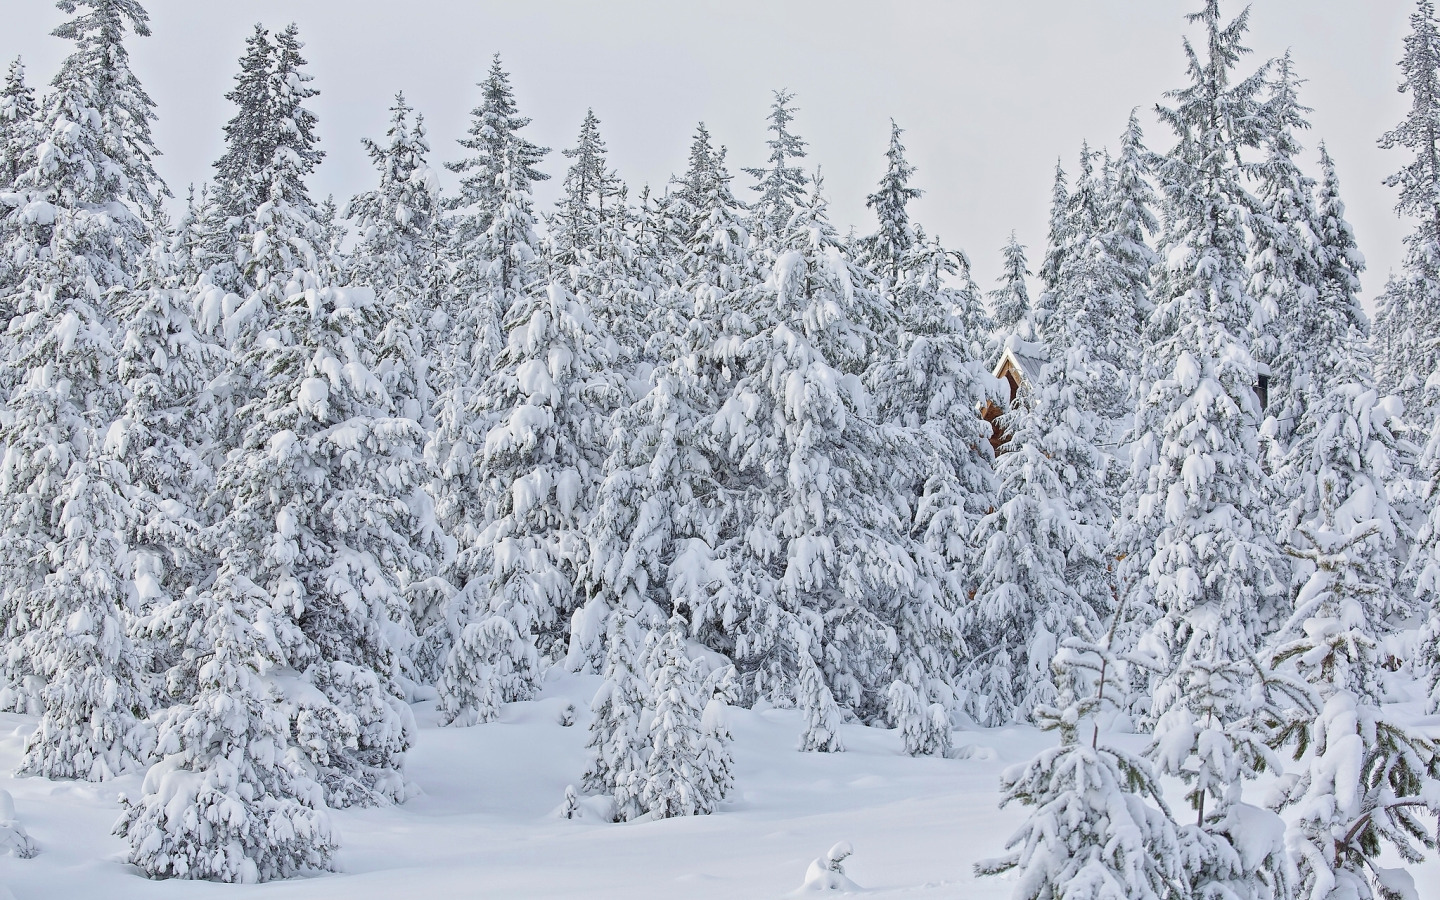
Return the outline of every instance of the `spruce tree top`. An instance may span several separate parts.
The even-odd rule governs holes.
[[[1417,230],[1407,239],[1412,252],[1434,254],[1440,247],[1440,27],[1437,23],[1433,0],[1420,0],[1410,18],[1411,32],[1405,39],[1403,57],[1399,63],[1402,73],[1399,91],[1411,94],[1411,108],[1404,121],[1381,137],[1378,145],[1385,149],[1403,147],[1414,153],[1414,160],[1386,179],[1386,184],[1401,189],[1395,210],[1418,220]]]
[[[472,112],[472,121],[466,136],[458,142],[473,155],[459,161],[447,164],[447,168],[462,175],[458,205],[477,216],[476,227],[482,232],[489,228],[491,219],[498,213],[503,192],[498,180],[503,173],[508,177],[510,192],[531,193],[533,183],[546,180],[550,177],[534,168],[550,150],[519,136],[519,132],[532,122],[529,118],[519,115],[508,73],[503,70],[498,52],[493,58],[487,78],[478,85],[482,91],[481,103]]]
[[[923,191],[908,185],[916,170],[906,160],[904,147],[900,139],[903,131],[892,119],[890,142],[886,155],[887,169],[876,192],[867,197],[866,205],[875,211],[878,221],[878,232],[865,240],[865,247],[870,263],[882,274],[894,281],[898,279],[901,260],[906,252],[915,242],[915,234],[910,222],[907,210],[908,202],[922,195]]]
[[[809,180],[803,169],[792,162],[806,157],[805,141],[790,131],[796,108],[791,105],[795,95],[785,89],[774,92],[768,127],[771,137],[767,142],[770,152],[766,167],[745,168],[745,172],[758,180],[752,189],[761,195],[753,206],[756,231],[765,236],[781,239],[787,232],[789,221],[796,209],[805,205]]]

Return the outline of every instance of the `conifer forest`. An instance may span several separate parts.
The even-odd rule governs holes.
[[[62,23],[63,64],[42,78],[10,62],[0,100],[0,898],[778,897],[806,891],[1025,900],[1440,900],[1440,19],[1433,0],[1415,0],[1392,59],[1407,113],[1376,139],[1393,165],[1383,189],[1407,224],[1402,266],[1363,296],[1365,261],[1345,210],[1343,171],[1310,124],[1302,65],[1282,48],[1250,46],[1253,11],[1229,0],[1197,0],[1172,42],[1185,74],[1143,114],[1119,109],[1109,145],[1062,148],[1043,247],[996,226],[991,247],[947,247],[913,213],[927,181],[893,121],[863,227],[838,226],[796,93],[775,90],[756,167],[732,166],[723,140],[699,123],[667,184],[622,183],[593,111],[562,150],[539,146],[502,55],[475,62],[473,108],[459,146],[431,146],[423,113],[395,93],[386,130],[363,144],[374,169],[359,194],[321,201],[309,185],[324,157],[314,99],[325,84],[297,26],[266,22],[232,41],[222,152],[203,185],[166,186],[152,129],[161,114],[130,62],[152,25],[141,0],[59,0]],[[977,285],[969,253],[995,257],[1001,277]],[[536,185],[554,178],[560,202],[537,202]]]

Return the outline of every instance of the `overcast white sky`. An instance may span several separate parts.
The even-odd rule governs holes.
[[[1113,147],[1133,106],[1146,110],[1150,146],[1168,148],[1171,137],[1147,115],[1165,91],[1183,84],[1183,18],[1200,0],[754,0],[449,0],[145,0],[155,35],[131,42],[135,68],[157,103],[161,171],[177,194],[209,176],[231,108],[225,100],[245,37],[257,21],[273,28],[297,21],[321,95],[313,101],[327,158],[312,186],[318,198],[332,192],[341,201],[373,180],[359,138],[383,136],[390,98],[400,88],[428,120],[436,164],[454,158],[491,53],[501,53],[536,141],[556,149],[543,168],[554,176],[539,192],[545,209],[555,198],[565,162],[557,152],[572,143],[586,107],[595,108],[615,166],[635,191],[682,168],[694,124],[701,119],[729,149],[733,170],[763,160],[764,120],[773,87],[798,94],[797,127],[824,171],[836,226],[872,227],[864,199],[882,172],[889,117],[900,123],[925,196],[913,206],[917,220],[969,254],[986,288],[999,272],[999,250],[1012,228],[1029,247],[1033,266],[1043,251],[1052,170],[1058,155],[1072,171],[1081,139]],[[1353,222],[1371,267],[1364,284],[1372,295],[1401,260],[1404,226],[1392,211],[1394,196],[1380,181],[1403,163],[1399,152],[1377,150],[1375,139],[1403,116],[1409,96],[1396,93],[1398,58],[1412,0],[1255,0],[1248,66],[1291,49],[1306,84],[1301,97],[1314,110],[1306,160],[1322,137],[1335,157]],[[50,0],[3,0],[0,57],[25,56],[32,85],[48,82],[68,44],[47,35],[63,18]]]

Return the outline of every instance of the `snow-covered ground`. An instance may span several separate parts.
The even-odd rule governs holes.
[[[41,848],[33,860],[0,855],[0,900],[70,900],[74,898],[332,898],[348,900],[483,898],[677,898],[779,898],[798,890],[810,862],[841,840],[855,847],[844,871],[869,896],[892,898],[1003,898],[1011,888],[1004,879],[976,879],[970,870],[977,859],[998,854],[1025,812],[1021,807],[997,809],[1000,770],[1029,756],[1052,737],[1025,727],[957,732],[957,744],[970,749],[965,760],[904,757],[898,732],[855,725],[843,728],[847,753],[805,755],[793,749],[801,727],[798,711],[729,709],[737,788],[715,816],[623,824],[558,818],[566,785],[580,781],[589,699],[599,682],[594,676],[562,676],[549,682],[539,700],[506,706],[499,722],[470,728],[439,728],[429,703],[416,708],[420,731],[409,757],[409,774],[422,793],[400,807],[333,812],[343,843],[339,873],[260,886],[148,880],[123,863],[123,841],[110,835],[121,792],[139,793],[139,775],[100,785],[10,777],[35,718],[0,714],[0,788],[13,793],[18,818]],[[1412,869],[1422,900],[1440,900],[1440,865],[1433,861]],[[580,711],[572,728],[557,723],[567,701]],[[1144,740],[1127,734],[1113,739],[1137,746]]]

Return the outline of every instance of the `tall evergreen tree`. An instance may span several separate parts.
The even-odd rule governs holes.
[[[883,298],[869,291],[839,246],[818,190],[797,213],[765,283],[741,290],[705,358],[734,372],[716,412],[700,419],[720,503],[707,516],[726,527],[702,531],[703,546],[692,542],[686,564],[716,587],[692,592],[691,627],[716,648],[731,655],[744,675],[748,694],[794,702],[803,668],[796,661],[812,650],[827,684],[842,704],[872,712],[891,679],[894,616],[916,577],[909,542],[889,487],[895,466],[906,459],[882,440],[882,431],[863,414],[872,402],[859,377],[871,356],[876,324],[885,315]]]
[[[893,283],[899,278],[901,264],[905,254],[914,244],[916,239],[907,208],[909,202],[923,195],[921,190],[909,185],[916,169],[905,159],[905,149],[901,141],[902,129],[892,120],[889,146],[886,154],[887,168],[876,191],[866,198],[866,205],[875,211],[878,223],[877,233],[862,242],[865,264]]]
[[[766,166],[749,168],[743,170],[758,182],[751,188],[760,195],[752,205],[750,232],[762,246],[778,246],[784,242],[789,232],[792,217],[798,208],[804,207],[811,180],[797,161],[806,158],[805,141],[790,130],[797,109],[791,105],[796,95],[786,90],[774,91],[774,97],[768,117],[770,138],[766,141],[770,151]]]
[[[594,248],[599,242],[601,225],[606,215],[618,212],[622,187],[618,177],[608,164],[605,144],[599,133],[599,121],[592,110],[587,110],[575,147],[561,151],[562,155],[573,161],[565,176],[562,199],[554,216],[551,238],[557,263],[564,265],[574,264],[581,248]]]
[[[1137,111],[1132,111],[1125,133],[1121,137],[1119,150],[1110,167],[1108,183],[1102,205],[1099,244],[1104,260],[1097,277],[1097,288],[1112,294],[1105,307],[1114,311],[1116,318],[1111,325],[1112,341],[1123,348],[1122,368],[1131,384],[1142,367],[1141,362],[1147,346],[1146,327],[1152,308],[1150,277],[1158,258],[1149,244],[1149,237],[1160,229],[1154,211],[1156,196],[1150,184],[1150,151],[1146,149]]]
[[[990,311],[997,334],[1008,335],[1016,332],[1031,314],[1031,303],[1025,279],[1032,274],[1028,269],[1024,246],[1020,244],[1013,231],[1003,251],[1004,264],[1001,276],[997,279],[998,287],[989,293]]]
[[[578,575],[585,556],[584,526],[593,502],[600,472],[604,417],[615,402],[614,381],[606,376],[605,348],[598,344],[586,304],[557,280],[524,295],[510,311],[508,344],[496,360],[496,368],[465,412],[474,425],[479,451],[455,476],[449,503],[461,498],[474,506],[479,528],[456,533],[460,546],[457,568],[465,581],[450,618],[462,624],[499,616],[508,622],[520,640],[494,649],[505,657],[482,661],[497,671],[514,668],[513,688],[506,691],[505,701],[527,700],[538,686],[541,673],[534,653],[557,657],[564,652],[570,616],[579,604]],[[473,681],[473,660],[457,645],[449,661],[443,687]]]
[[[462,247],[490,230],[495,220],[511,201],[510,194],[531,194],[535,183],[550,178],[535,168],[549,151],[522,137],[519,132],[530,124],[530,119],[519,114],[509,78],[497,53],[494,57],[486,79],[478,84],[482,93],[480,105],[472,110],[472,120],[465,137],[458,142],[473,155],[446,165],[449,169],[461,175],[460,193],[454,202],[458,214],[458,239]]]
[[[131,72],[123,42],[126,31],[148,34],[146,14],[134,1],[67,3],[59,6],[74,16],[54,33],[75,43],[38,115],[38,131],[51,151],[42,158],[31,154],[15,185],[18,201],[6,219],[4,256],[22,261],[4,303],[19,313],[19,327],[10,329],[9,369],[20,374],[7,399],[7,415],[0,419],[0,444],[7,448],[0,474],[0,634],[6,706],[43,708],[42,724],[27,743],[25,770],[58,777],[105,778],[136,762],[145,753],[129,739],[147,709],[139,662],[120,620],[127,596],[127,477],[104,440],[122,404],[111,332],[111,294],[129,287],[151,230],[145,218],[163,187],[151,168],[150,102]]]
[[[9,65],[3,85],[0,89],[0,187],[10,189],[26,166],[25,157],[33,150],[36,140],[33,121],[38,109],[33,89],[28,86],[25,79],[25,70],[22,60],[18,57]]]
[[[125,405],[106,438],[130,479],[132,514],[127,523],[127,542],[131,552],[141,647],[148,649],[151,671],[166,676],[163,688],[172,700],[186,702],[192,695],[197,658],[191,645],[193,590],[213,574],[214,565],[205,532],[213,517],[215,435],[220,433],[220,375],[227,362],[224,351],[211,336],[195,329],[185,269],[183,235],[159,239],[146,258],[134,289],[119,294],[118,312],[122,330],[116,372],[125,392]]]
[[[957,662],[968,655],[963,636],[970,595],[976,586],[975,561],[967,536],[999,500],[993,469],[992,429],[979,412],[1001,399],[988,367],[993,355],[986,316],[964,254],[943,249],[936,240],[926,239],[906,253],[902,278],[894,292],[897,307],[893,344],[872,360],[867,377],[880,419],[896,432],[897,444],[891,464],[893,490],[902,498],[909,543],[917,565],[915,586],[886,616],[895,625],[898,648],[894,677],[915,689],[920,705],[940,702],[950,709],[956,704]]]
[[[1155,436],[1132,447],[1132,479],[1143,487],[1122,531],[1122,545],[1144,574],[1127,587],[1130,603],[1152,620],[1144,648],[1156,655],[1150,715],[1155,730],[1150,753],[1164,772],[1186,776],[1198,814],[1197,829],[1186,839],[1207,862],[1189,874],[1194,885],[1221,881],[1237,889],[1277,876],[1275,859],[1266,853],[1257,872],[1228,865],[1236,852],[1258,838],[1233,818],[1242,782],[1264,767],[1263,743],[1250,723],[1256,712],[1252,684],[1267,677],[1252,661],[1267,636],[1281,623],[1286,572],[1272,537],[1272,486],[1260,463],[1258,436],[1257,366],[1252,355],[1257,302],[1247,290],[1245,217],[1252,201],[1241,185],[1234,163],[1240,146],[1254,146],[1264,72],[1233,82],[1231,74],[1243,54],[1248,12],[1224,24],[1217,0],[1211,0],[1189,20],[1204,27],[1204,56],[1186,41],[1191,84],[1169,93],[1174,105],[1159,111],[1178,139],[1157,169],[1167,202],[1152,330],[1159,338],[1135,423]]]
[[[972,717],[987,727],[1025,719],[1037,708],[1057,703],[1058,690],[1049,665],[1060,643],[1080,629],[1096,632],[1111,600],[1105,549],[1111,515],[1102,487],[1105,462],[1095,444],[1100,422],[1078,399],[1092,375],[1085,348],[1075,347],[1047,365],[1023,401],[1001,419],[1010,441],[996,459],[996,473],[1001,482],[1001,503],[975,527],[972,540],[983,549],[977,555],[979,577],[967,630],[967,644],[975,649],[975,657],[966,663],[966,709]]]
[[[1377,359],[1382,382],[1401,386],[1400,395],[1413,414],[1426,407],[1424,385],[1440,361],[1440,249],[1440,28],[1433,0],[1419,0],[1410,18],[1411,30],[1404,43],[1399,90],[1411,96],[1411,106],[1402,122],[1379,139],[1380,148],[1406,150],[1412,159],[1385,182],[1399,189],[1396,211],[1415,220],[1415,228],[1406,238],[1406,257],[1401,275],[1389,284],[1378,306],[1377,327],[1388,345]],[[1423,416],[1414,414],[1415,423],[1427,431],[1435,417],[1428,408]]]
[[[1301,765],[1298,777],[1288,781],[1276,805],[1292,807],[1290,836],[1304,889],[1310,897],[1393,897],[1405,874],[1378,867],[1377,858],[1387,843],[1406,862],[1420,861],[1422,849],[1435,847],[1435,835],[1419,812],[1440,813],[1440,746],[1383,709],[1381,643],[1402,619],[1407,603],[1396,594],[1393,575],[1396,528],[1384,485],[1397,460],[1392,406],[1381,401],[1354,359],[1346,366],[1346,349],[1338,348],[1329,361],[1348,373],[1309,405],[1297,446],[1308,448],[1294,459],[1302,487],[1290,551],[1310,566],[1310,574],[1298,594],[1293,615],[1277,637],[1273,658],[1309,684],[1316,696],[1290,728]],[[1422,545],[1422,589],[1434,597],[1433,536]],[[1435,654],[1433,627],[1423,654]]]
[[[1301,172],[1295,159],[1300,149],[1294,131],[1309,127],[1303,116],[1309,109],[1300,105],[1296,95],[1299,83],[1288,55],[1281,60],[1261,114],[1265,160],[1257,167],[1258,207],[1251,219],[1251,291],[1260,305],[1253,351],[1269,367],[1271,403],[1266,412],[1276,416],[1279,440],[1286,444],[1298,421],[1303,417],[1307,375],[1314,369],[1316,356],[1323,352],[1311,333],[1319,299],[1322,265],[1321,228],[1314,202],[1314,181]]]

